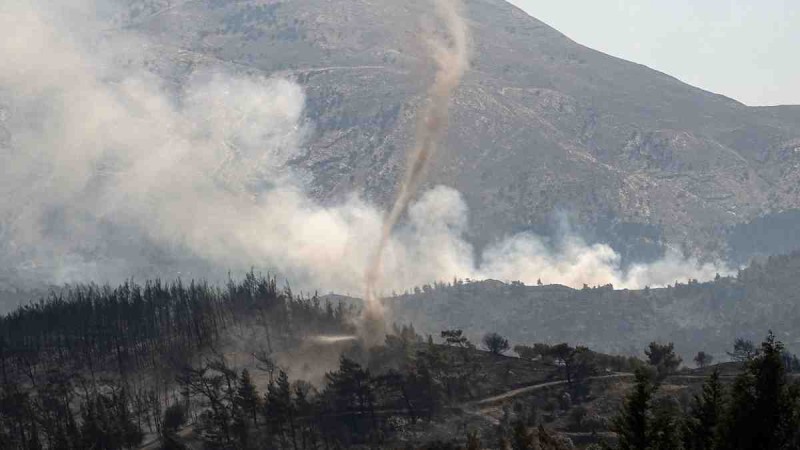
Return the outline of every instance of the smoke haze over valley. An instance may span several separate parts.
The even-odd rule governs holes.
[[[318,102],[341,101],[341,92],[309,98],[300,74],[257,72],[199,58],[194,51],[169,49],[162,37],[152,38],[142,27],[181,11],[180,3],[129,27],[118,27],[119,15],[135,10],[88,2],[68,8],[47,3],[12,1],[3,5],[0,56],[7,62],[0,71],[3,139],[2,168],[2,258],[7,280],[43,277],[48,282],[119,281],[128,277],[153,275],[194,277],[255,268],[280,274],[302,288],[360,293],[373,244],[378,241],[384,212],[377,192],[356,190],[325,201],[316,193],[330,178],[301,163],[331,132],[324,128],[332,118],[320,114]],[[455,277],[554,282],[573,286],[606,284],[627,287],[664,284],[689,277],[708,278],[727,270],[723,265],[705,264],[671,250],[653,262],[623,266],[620,255],[605,243],[588,244],[566,225],[546,239],[530,232],[498,234],[478,251],[470,242],[475,204],[453,187],[435,184],[452,180],[439,175],[449,164],[439,158],[429,181],[386,248],[382,292]],[[412,85],[427,78],[425,69],[394,74]],[[448,140],[446,153],[460,159],[461,143]],[[394,183],[386,180],[380,192],[392,192]],[[409,26],[432,27],[416,18]],[[92,16],[99,9],[115,20]],[[351,142],[354,151],[365,144]]]
[[[584,47],[502,0],[2,0],[0,4],[0,450],[26,448],[301,450],[371,448],[563,450],[578,449],[790,449],[800,440],[800,242],[800,106],[752,108],[642,66]]]

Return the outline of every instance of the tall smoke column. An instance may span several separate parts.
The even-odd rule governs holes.
[[[435,152],[439,141],[447,127],[449,115],[448,110],[452,94],[459,84],[468,67],[468,27],[461,14],[461,0],[435,0],[437,14],[445,26],[448,37],[431,39],[430,46],[437,69],[433,83],[428,92],[426,103],[419,117],[414,145],[411,150],[404,178],[399,187],[396,199],[383,224],[380,240],[367,268],[364,312],[362,316],[362,338],[369,343],[379,342],[384,332],[384,311],[379,299],[379,290],[382,272],[382,258],[394,228],[406,210],[424,175],[430,159]]]

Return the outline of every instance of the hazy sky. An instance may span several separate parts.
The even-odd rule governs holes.
[[[731,97],[750,105],[800,104],[800,0],[508,0],[581,44],[612,55],[643,64],[676,77],[690,84]]]

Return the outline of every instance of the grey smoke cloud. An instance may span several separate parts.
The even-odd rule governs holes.
[[[150,43],[142,36],[100,33],[107,25],[83,14],[60,14],[58,5],[48,2],[6,0],[0,8],[0,128],[0,172],[0,262],[3,270],[56,283],[94,280],[113,282],[146,271],[158,273],[161,267],[204,267],[221,273],[254,267],[272,270],[303,288],[348,293],[363,293],[364,276],[385,229],[384,212],[355,195],[335,205],[320,205],[306,194],[312,176],[287,164],[302,148],[312,124],[305,122],[303,87],[286,79],[243,75],[222,70],[199,70],[177,89],[136,61],[145,60]],[[607,245],[589,245],[571,235],[554,248],[530,233],[508,237],[478,255],[466,239],[468,208],[460,194],[452,188],[437,186],[413,200],[386,243],[379,276],[383,293],[456,276],[569,284],[611,284],[630,287],[662,284],[689,277],[706,278],[723,269],[670,254],[660,262],[622,272],[617,254]]]

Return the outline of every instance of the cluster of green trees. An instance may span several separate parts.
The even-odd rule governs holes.
[[[786,365],[786,353],[782,345],[771,332],[758,350],[754,349],[746,354],[745,371],[734,378],[730,386],[726,386],[720,373],[715,370],[705,383],[701,393],[695,396],[692,405],[684,410],[671,396],[658,396],[660,382],[656,373],[642,368],[637,370],[634,389],[626,399],[622,411],[615,421],[615,429],[619,436],[618,450],[685,449],[689,450],[742,449],[800,449],[800,384],[789,378]],[[740,344],[736,348],[747,350]]]
[[[0,449],[130,448],[141,441],[145,432],[158,433],[163,429],[163,410],[173,402],[175,378],[196,356],[212,351],[226,333],[245,325],[265,330],[265,355],[277,348],[289,348],[309,334],[352,332],[348,309],[321,303],[318,298],[298,298],[288,289],[278,289],[275,279],[250,274],[240,281],[230,280],[224,288],[195,283],[149,281],[141,285],[130,281],[116,288],[85,285],[70,287],[0,318]]]

